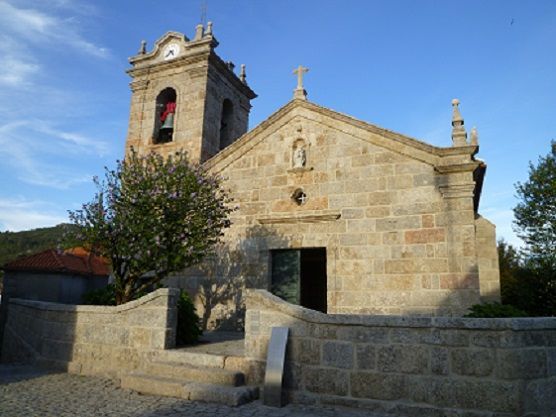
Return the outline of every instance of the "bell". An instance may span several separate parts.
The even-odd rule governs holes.
[[[173,129],[174,115],[174,113],[168,113],[160,129],[163,130]]]

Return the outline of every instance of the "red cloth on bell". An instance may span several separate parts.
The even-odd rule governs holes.
[[[170,102],[166,104],[166,108],[164,112],[162,113],[161,117],[161,121],[164,122],[168,115],[168,114],[175,113],[176,105],[176,103],[174,102]]]

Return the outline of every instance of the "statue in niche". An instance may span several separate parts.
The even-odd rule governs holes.
[[[299,146],[294,150],[293,157],[293,168],[304,168],[306,164],[306,152],[303,146]]]

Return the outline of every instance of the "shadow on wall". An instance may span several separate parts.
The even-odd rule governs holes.
[[[174,347],[176,336],[177,310],[176,306],[179,292],[173,289],[159,289],[141,298],[119,306],[102,306],[68,305],[11,298],[5,322],[1,361],[5,363],[29,363],[72,373],[118,378],[123,374],[136,369],[145,361],[150,352]]]
[[[255,225],[246,229],[236,242],[225,242],[217,246],[214,251],[199,265],[165,280],[165,286],[186,289],[195,301],[198,312],[201,317],[203,330],[223,330],[244,331],[245,310],[244,289],[249,288],[256,288],[269,289],[268,276],[269,250],[288,247],[289,239],[281,235],[272,227],[261,225]]]
[[[31,301],[13,298],[6,298],[3,302],[1,308],[0,327],[0,362],[4,364],[9,363],[22,363],[48,366],[61,371],[68,371],[68,365],[73,359],[76,330],[77,314],[77,305],[64,305],[47,302]],[[50,311],[54,311],[51,316],[52,320],[45,320]],[[46,307],[45,309],[40,308],[34,309],[34,304]],[[60,306],[60,310],[57,310],[56,306]]]

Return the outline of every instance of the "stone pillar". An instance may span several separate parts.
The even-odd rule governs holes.
[[[145,112],[144,105],[146,102],[147,88],[149,84],[149,80],[142,80],[138,79],[130,83],[130,87],[132,92],[130,108],[128,136],[127,135],[125,154],[129,153],[131,146],[139,153],[145,145],[143,135],[145,116]]]
[[[443,222],[447,232],[447,245],[448,273],[440,275],[440,288],[453,291],[455,296],[449,300],[453,312],[459,310],[462,314],[471,305],[479,302],[479,272],[477,260],[475,229],[475,216],[473,198],[475,186],[472,172],[454,172],[441,177],[439,188],[444,200]]]
[[[482,216],[478,216],[475,221],[476,229],[476,243],[479,272],[480,289],[481,301],[500,301],[500,279],[499,262],[496,239],[496,226]]]

